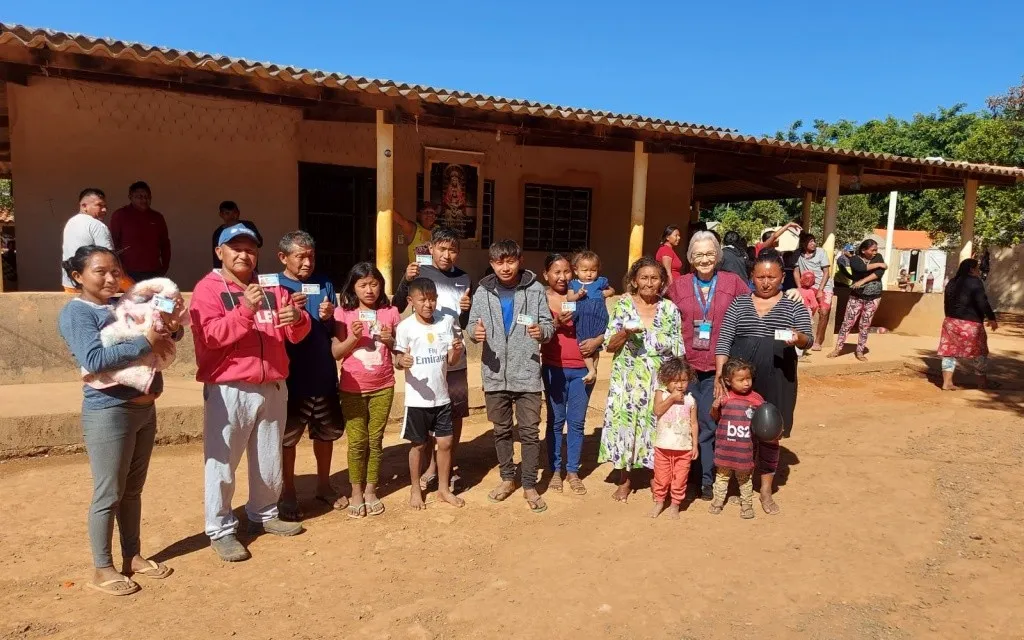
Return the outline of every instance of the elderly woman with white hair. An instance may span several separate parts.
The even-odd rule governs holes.
[[[717,391],[715,382],[716,366],[715,352],[723,319],[731,303],[737,296],[749,295],[750,289],[747,283],[736,274],[719,269],[723,254],[719,241],[712,232],[698,230],[690,239],[686,256],[692,268],[692,272],[674,279],[665,295],[674,302],[681,314],[685,359],[697,375],[689,390],[697,402],[699,425],[699,467],[693,471],[701,474],[701,499],[712,500],[714,480],[714,447],[716,423],[709,413]]]

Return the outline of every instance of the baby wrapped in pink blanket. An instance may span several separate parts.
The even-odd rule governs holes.
[[[168,278],[154,278],[138,282],[123,296],[114,309],[116,320],[102,329],[100,335],[103,346],[108,347],[134,339],[145,334],[150,326],[163,333],[170,333],[179,326],[187,326],[190,319],[184,300],[176,284]],[[148,394],[156,373],[163,370],[172,364],[176,356],[176,343],[170,340],[170,348],[150,352],[135,362],[121,369],[92,374],[82,369],[83,381],[91,387],[100,389],[118,385],[127,386]]]

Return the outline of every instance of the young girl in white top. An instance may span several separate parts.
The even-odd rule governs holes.
[[[659,388],[656,392],[653,410],[657,423],[654,440],[654,474],[652,484],[654,506],[648,516],[656,518],[665,510],[671,519],[678,519],[680,506],[685,497],[687,481],[691,462],[698,458],[698,420],[695,399],[686,390],[693,377],[693,371],[682,358],[674,357],[664,361],[658,373]],[[666,509],[665,500],[671,493],[671,501]]]

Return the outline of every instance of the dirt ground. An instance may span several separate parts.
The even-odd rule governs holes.
[[[202,637],[291,638],[734,638],[971,638],[1024,636],[1023,501],[1018,486],[1024,449],[1024,394],[1020,391],[943,393],[921,375],[896,373],[804,381],[793,437],[785,442],[777,496],[782,515],[741,521],[736,503],[719,516],[709,515],[704,502],[691,503],[679,521],[646,519],[650,493],[640,489],[626,505],[612,502],[607,466],[586,469],[588,496],[546,494],[549,511],[531,515],[519,493],[501,505],[488,504],[485,493],[498,480],[490,437],[482,418],[467,426],[463,473],[470,485],[464,510],[433,502],[420,514],[406,509],[406,448],[389,432],[384,464],[386,515],[357,521],[321,511],[307,499],[307,533],[291,539],[263,537],[251,542],[252,560],[231,566],[215,559],[202,532],[202,455],[197,444],[159,448],[154,455],[144,500],[143,551],[176,568],[175,576],[163,582],[141,582],[145,590],[131,598],[109,598],[84,589],[89,563],[85,524],[90,482],[84,455],[15,461],[0,465],[0,505],[5,521],[0,530],[0,638]],[[300,446],[300,493],[310,498],[313,487],[311,449]],[[600,411],[591,410],[584,461],[595,461]],[[344,446],[336,452],[337,486],[345,484]],[[246,492],[242,481],[235,502],[242,505]]]

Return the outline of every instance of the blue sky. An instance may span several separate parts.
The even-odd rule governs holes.
[[[1024,72],[1023,3],[1010,0],[860,0],[853,2],[762,0],[587,2],[420,1],[226,2],[159,1],[3,0],[0,21],[421,84],[728,127],[755,134],[775,132],[797,119],[868,119],[890,115],[904,117],[965,101],[973,110],[983,108],[986,98],[1019,83]]]

